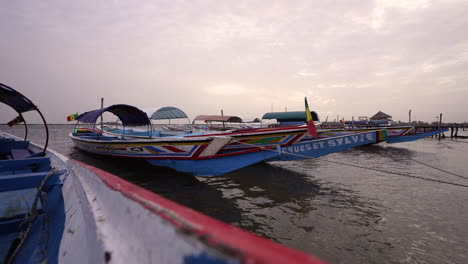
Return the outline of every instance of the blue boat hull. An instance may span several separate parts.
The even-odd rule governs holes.
[[[355,134],[321,139],[317,139],[299,142],[287,147],[283,147],[280,155],[271,158],[267,161],[283,161],[300,160],[320,157],[326,155],[336,152],[363,145],[380,142],[383,138],[378,138],[381,131],[372,131],[370,132],[366,132]]]
[[[204,159],[190,160],[164,159],[165,160],[157,159],[149,159],[146,161],[155,166],[168,167],[177,171],[191,174],[195,176],[218,176],[244,167],[263,161],[265,161],[280,155],[278,150],[265,150],[263,151],[258,151],[237,155]]]
[[[420,139],[431,136],[446,132],[449,130],[447,129],[441,129],[434,131],[421,133],[413,134],[409,134],[401,136],[388,137],[387,142],[390,143],[397,143],[414,141]]]

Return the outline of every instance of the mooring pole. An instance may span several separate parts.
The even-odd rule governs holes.
[[[101,127],[101,131],[103,128],[103,117],[101,113],[100,119]],[[104,98],[101,98],[101,111],[103,109],[104,103]]]
[[[442,128],[441,127],[442,121],[442,114],[441,112],[439,118],[438,129]],[[446,137],[445,136],[443,133],[439,133],[439,139],[443,138],[442,137],[442,136]]]
[[[411,125],[411,108],[409,111],[409,125]]]
[[[225,126],[225,122],[223,120],[223,129]],[[223,116],[223,110],[221,110],[221,116]]]

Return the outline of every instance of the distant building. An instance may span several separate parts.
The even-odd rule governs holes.
[[[370,120],[382,120],[391,121],[392,116],[388,115],[389,114],[384,113],[381,111],[380,111],[375,114],[375,115],[370,118]]]

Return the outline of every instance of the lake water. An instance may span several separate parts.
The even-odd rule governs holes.
[[[143,161],[130,161],[87,154],[74,148],[68,134],[73,125],[51,125],[49,147],[69,157],[103,169],[176,202],[218,219],[295,249],[312,254],[332,263],[468,263],[468,139],[438,139],[430,138],[406,143],[390,144],[382,143],[353,149],[311,160],[287,162],[261,163],[219,177],[209,178],[193,177],[150,166]],[[28,139],[43,145],[43,126],[31,125]],[[25,133],[21,125],[11,128],[1,125],[0,130],[21,136]]]

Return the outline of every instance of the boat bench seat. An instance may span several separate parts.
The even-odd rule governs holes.
[[[16,174],[20,173],[26,170],[33,171],[48,171],[51,169],[50,162],[50,158],[46,157],[34,157],[36,158],[31,158],[19,160],[0,160],[0,177],[3,175]]]
[[[14,175],[0,176],[0,192],[13,191],[39,187],[44,178],[49,174],[49,170],[44,172],[40,172],[19,174]],[[62,184],[60,176],[66,172],[65,170],[60,170],[55,172],[52,176],[49,177],[45,183],[44,188],[46,188],[58,184]]]
[[[10,154],[11,150],[14,149],[27,149],[29,145],[29,141],[16,141],[6,140],[0,142],[0,154]]]
[[[13,159],[23,159],[27,158],[31,156],[31,152],[27,149],[11,149],[11,155]]]

